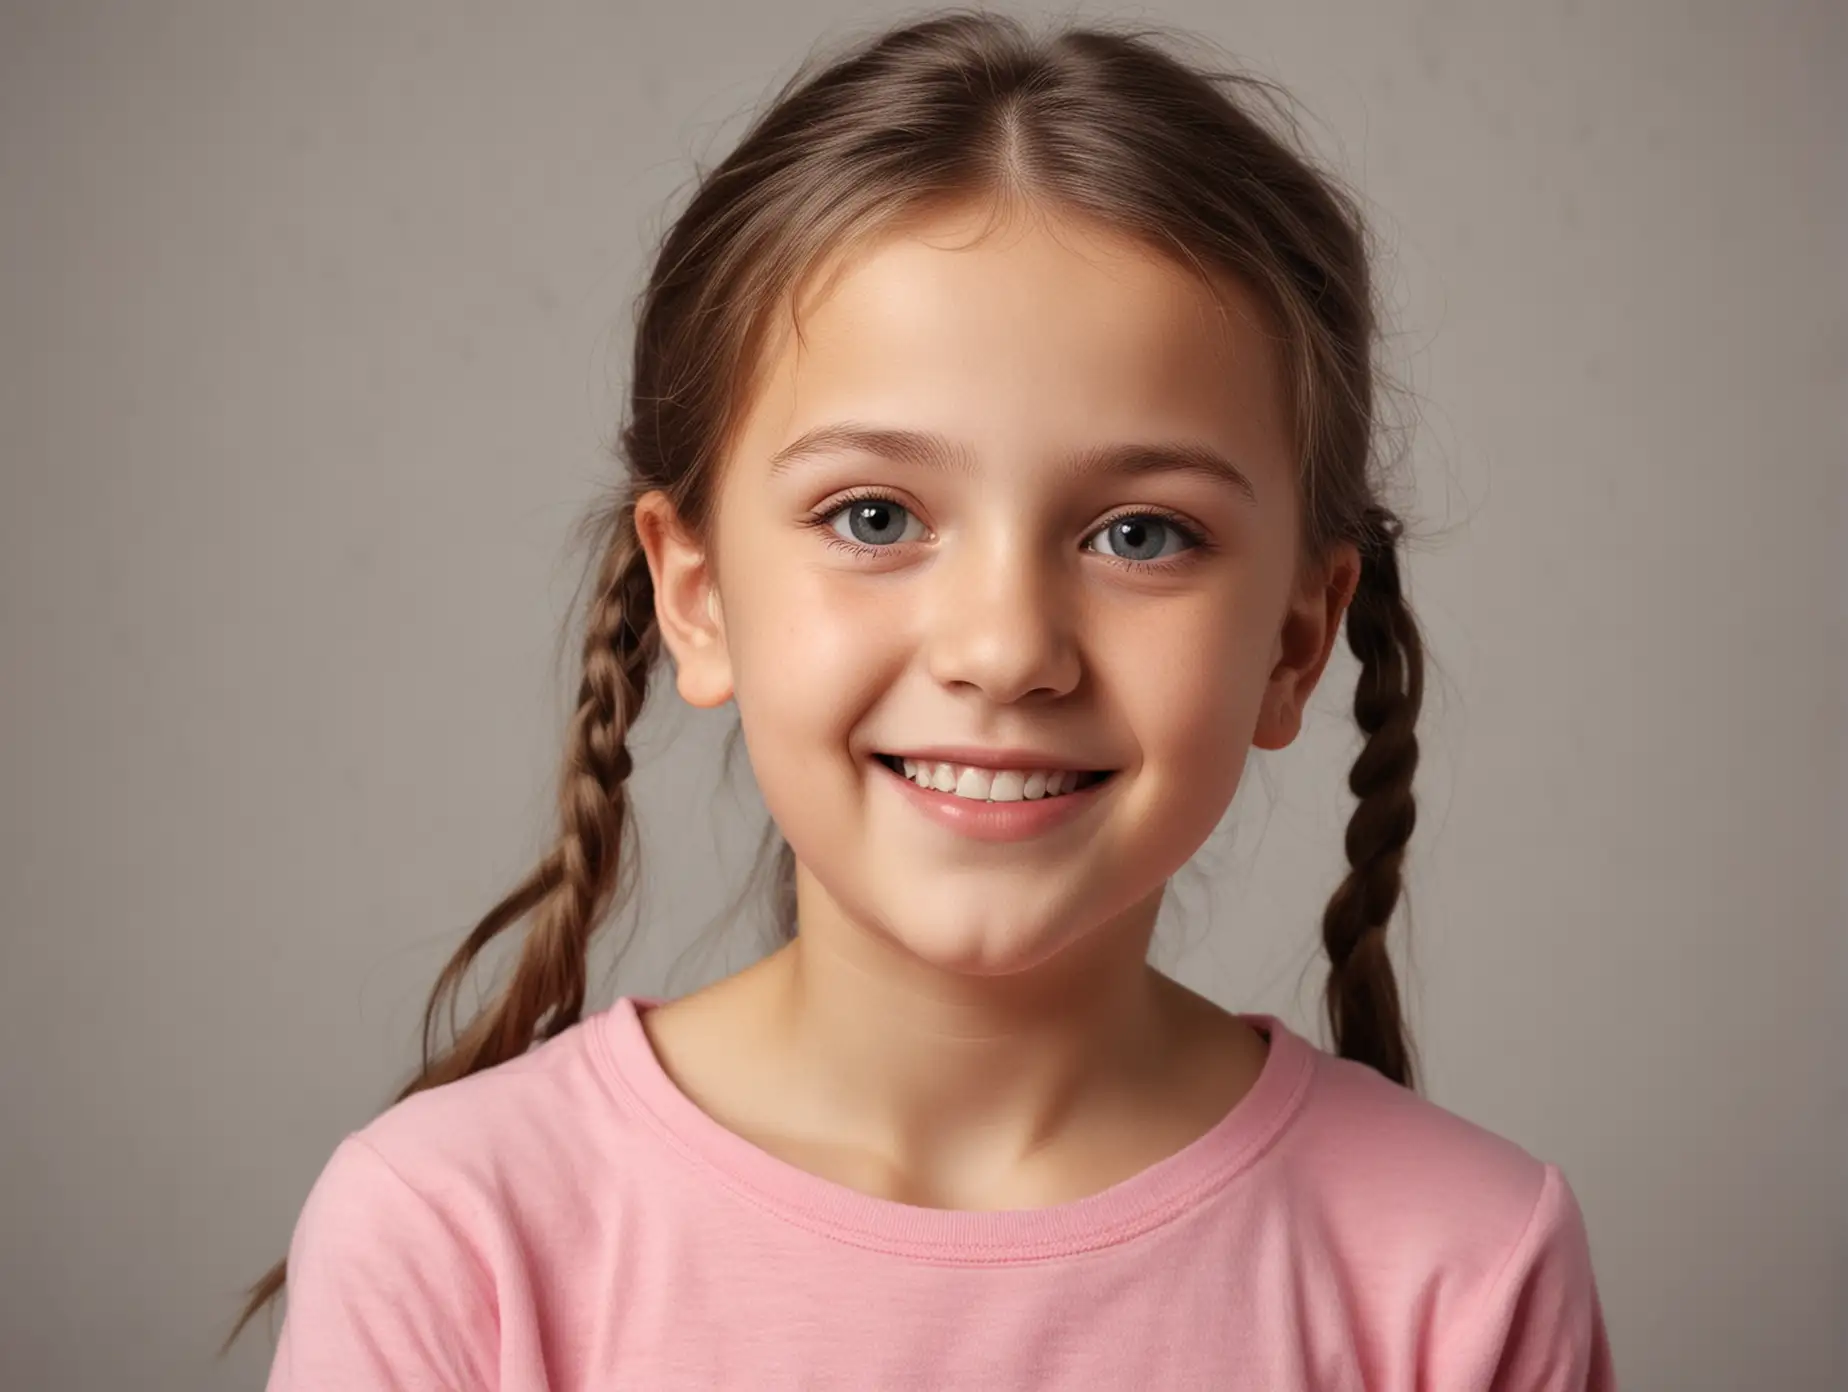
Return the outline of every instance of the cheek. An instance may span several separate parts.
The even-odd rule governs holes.
[[[842,585],[836,578],[812,569],[776,569],[765,565],[754,572],[752,583],[733,610],[737,617],[730,650],[738,706],[767,736],[780,732],[786,739],[811,745],[820,740],[838,741],[875,699],[897,643],[890,617],[879,608],[865,583]]]
[[[1209,638],[1196,634],[1193,645],[1167,645],[1140,668],[1124,701],[1144,767],[1128,791],[1134,799],[1126,821],[1138,829],[1139,874],[1167,876],[1175,872],[1202,846],[1222,820],[1241,783],[1255,731],[1263,681],[1253,679],[1253,655],[1233,630]]]
[[[1197,613],[1148,614],[1114,643],[1112,698],[1121,707],[1142,751],[1152,762],[1205,761],[1215,767],[1238,762],[1253,733],[1268,672],[1268,645],[1249,615],[1223,604],[1202,604]]]

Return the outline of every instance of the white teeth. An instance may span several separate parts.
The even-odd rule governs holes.
[[[954,786],[954,792],[958,797],[976,800],[987,800],[992,786],[993,774],[989,771],[973,767],[964,767]]]
[[[1008,802],[1056,796],[1076,790],[1081,775],[1076,770],[998,770],[905,758],[900,760],[905,776],[922,787],[976,801]]]
[[[999,802],[1023,800],[1026,775],[1018,771],[1004,770],[994,775],[989,794],[990,800]]]

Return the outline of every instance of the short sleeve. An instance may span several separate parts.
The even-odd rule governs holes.
[[[1557,1166],[1545,1165],[1540,1192],[1526,1226],[1495,1283],[1472,1333],[1490,1342],[1477,1345],[1473,1365],[1490,1371],[1486,1386],[1492,1392],[1612,1392],[1616,1385],[1611,1353],[1582,1213],[1573,1193]]]
[[[288,1254],[285,1315],[267,1385],[269,1392],[318,1392],[353,1389],[427,1392],[494,1387],[497,1312],[486,1270],[461,1233],[357,1134],[341,1142],[311,1189],[295,1227]]]

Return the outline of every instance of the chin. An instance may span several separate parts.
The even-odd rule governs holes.
[[[950,910],[935,915],[912,908],[884,923],[883,934],[907,954],[945,972],[974,977],[1005,977],[1031,971],[1057,956],[1074,942],[1070,919],[1041,923],[1032,916],[998,914],[992,904],[973,914],[960,915]]]

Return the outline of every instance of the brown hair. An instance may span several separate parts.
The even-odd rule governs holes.
[[[1011,18],[956,9],[862,40],[819,72],[811,55],[723,162],[701,177],[688,207],[665,234],[638,309],[628,415],[616,454],[628,475],[588,516],[579,535],[594,548],[596,581],[584,621],[582,675],[561,774],[558,840],[541,862],[479,922],[441,972],[424,1013],[422,1066],[397,1100],[506,1062],[577,1022],[584,1012],[589,944],[633,876],[626,781],[633,767],[627,744],[660,649],[651,576],[635,529],[635,499],[659,488],[697,535],[709,529],[716,476],[774,311],[825,255],[932,206],[979,196],[1032,202],[1104,223],[1192,266],[1234,273],[1261,295],[1282,327],[1304,502],[1300,554],[1316,560],[1341,541],[1358,544],[1363,568],[1346,617],[1349,645],[1361,664],[1353,711],[1365,739],[1348,781],[1358,801],[1346,831],[1347,874],[1324,911],[1325,1005],[1336,1051],[1410,1088],[1416,1084],[1384,929],[1401,895],[1401,863],[1412,828],[1424,649],[1401,587],[1397,556],[1402,524],[1376,497],[1376,320],[1365,227],[1353,199],[1259,112],[1287,116],[1272,85],[1251,75],[1202,71],[1170,53],[1160,31],[1077,27],[1036,38]],[[507,981],[458,1032],[453,1021],[459,988],[484,947],[522,919],[529,923]],[[784,941],[794,935],[792,850],[778,838],[775,915]],[[230,1339],[284,1288],[282,1262],[256,1285]],[[436,1023],[447,1012],[450,1042],[438,1046]]]

